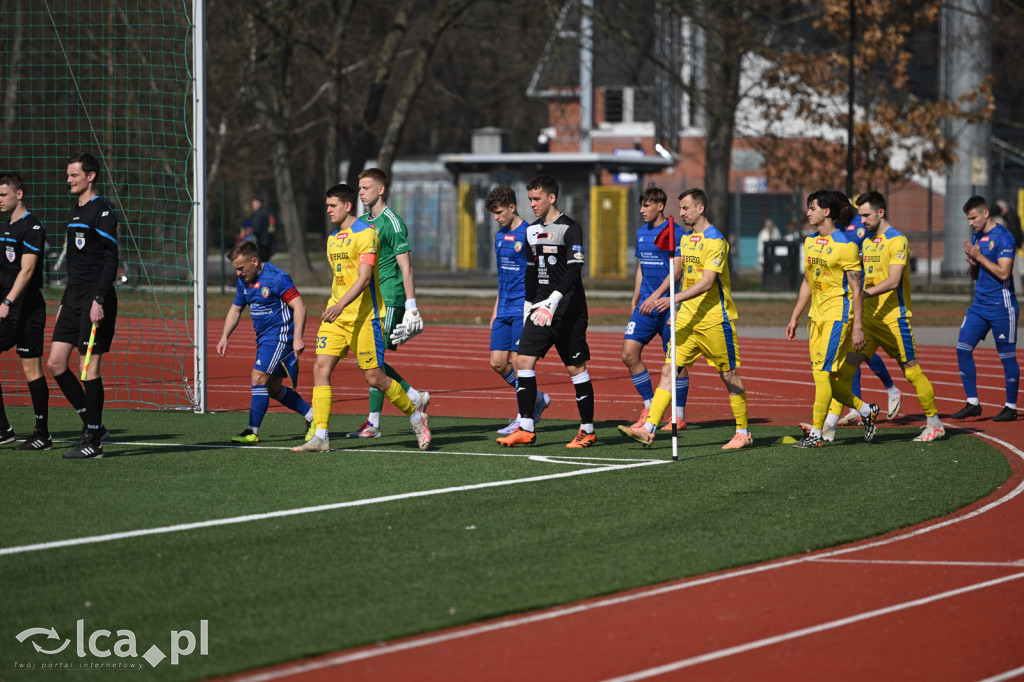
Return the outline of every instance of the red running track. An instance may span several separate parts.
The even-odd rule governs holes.
[[[652,679],[721,680],[1007,679],[1024,676],[1024,519],[1024,441],[1014,423],[994,423],[984,418],[966,423],[1007,455],[1013,474],[997,492],[951,516],[860,543],[553,608],[307,660],[239,676],[250,680],[627,680]],[[486,365],[487,330],[436,326],[389,359],[419,388],[432,391],[432,413],[483,415],[515,411],[512,394]],[[792,424],[809,415],[812,397],[805,342],[789,343],[781,339],[740,339],[753,433],[759,423]],[[638,399],[619,359],[620,333],[592,333],[590,372],[596,386],[598,420],[626,420],[639,410]],[[953,345],[920,347],[922,365],[935,387],[941,414],[949,414],[963,403]],[[716,374],[706,366],[693,370],[687,421],[730,420],[727,398]],[[987,418],[1004,402],[1002,369],[993,349],[984,346],[976,352],[980,395]],[[572,388],[555,358],[539,365],[539,384],[556,398],[550,416],[573,419]],[[361,414],[365,390],[346,376],[338,411]],[[899,376],[896,382],[906,393],[901,424],[924,423],[920,408],[907,383]],[[876,379],[863,379],[868,399],[885,400]],[[240,384],[225,375],[225,390],[239,391],[248,380],[244,373]],[[659,352],[644,355],[655,372],[660,365]]]

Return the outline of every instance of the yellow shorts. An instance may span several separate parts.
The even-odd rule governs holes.
[[[910,321],[905,318],[898,318],[890,322],[886,322],[870,318],[866,318],[863,322],[863,328],[866,344],[864,349],[858,352],[869,358],[874,355],[878,348],[882,348],[888,356],[902,363],[916,359],[916,347]]]
[[[813,369],[834,372],[839,370],[845,360],[847,354],[852,348],[852,322],[832,321],[824,321],[818,322],[810,320],[807,327],[809,338],[810,357]]]
[[[317,335],[316,354],[330,355],[345,359],[350,349],[355,353],[358,366],[363,370],[375,368],[383,365],[386,346],[384,339],[381,320],[369,318],[356,326],[350,321],[343,323],[336,322],[330,323],[322,322]]]
[[[734,323],[730,320],[720,325],[698,329],[686,328],[676,330],[676,365],[682,367],[690,367],[702,354],[710,365],[722,373],[740,367],[740,356]],[[671,354],[666,357],[666,363],[671,363]]]

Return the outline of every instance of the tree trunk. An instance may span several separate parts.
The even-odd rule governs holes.
[[[296,283],[308,284],[313,282],[313,273],[305,246],[305,229],[300,219],[296,201],[293,176],[291,166],[289,138],[285,134],[276,134],[272,144],[271,159],[277,196],[279,205],[279,218],[278,231],[283,226],[290,258],[289,273]]]
[[[705,186],[709,198],[708,217],[725,235],[732,231],[729,222],[729,176],[735,125],[735,114],[739,100],[739,84],[743,51],[730,43],[728,35],[721,30],[707,31],[706,81],[709,85],[705,94],[706,113]]]

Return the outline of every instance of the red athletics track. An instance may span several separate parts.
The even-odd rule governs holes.
[[[302,661],[240,676],[244,679],[361,680],[429,680],[770,679],[919,679],[970,680],[1024,676],[1024,508],[1024,439],[1014,423],[968,422],[1008,456],[1013,472],[1009,480],[991,496],[951,516],[860,543],[464,627]],[[486,415],[513,411],[512,394],[486,366],[486,329],[430,326],[424,334],[390,358],[418,388],[432,391],[432,413]],[[741,337],[743,369],[755,442],[758,423],[790,424],[808,416],[811,400],[805,342]],[[635,415],[638,399],[619,359],[620,332],[590,333],[598,420],[627,420]],[[963,403],[953,345],[919,347],[923,367],[935,387],[941,413],[949,414]],[[707,366],[693,370],[687,419],[691,421],[729,420],[728,401],[717,377]],[[992,347],[976,350],[981,400],[987,418],[996,413],[1004,398],[1002,370]],[[550,416],[575,419],[571,387],[560,367],[549,359],[540,363],[539,384],[556,398]],[[361,414],[365,398],[353,370],[337,377],[353,380],[337,399],[339,411]],[[246,372],[220,375],[218,392],[235,391],[237,408],[246,402]],[[902,424],[918,424],[923,419],[915,397],[905,395]],[[885,399],[876,378],[863,379],[868,399]],[[645,354],[650,368],[658,368],[658,352]],[[600,430],[599,439],[617,437],[608,429]],[[910,387],[900,376],[896,383],[906,391]]]

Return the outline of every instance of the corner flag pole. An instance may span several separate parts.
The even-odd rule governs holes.
[[[677,372],[676,361],[676,306],[674,301],[675,287],[674,257],[676,248],[675,229],[674,217],[670,216],[669,221],[670,250],[669,267],[669,288],[670,306],[669,310],[670,334],[670,355],[673,376],[670,389],[671,397],[670,402],[672,433],[672,461],[678,461],[678,445],[676,403],[677,395],[677,383],[674,376]]]

